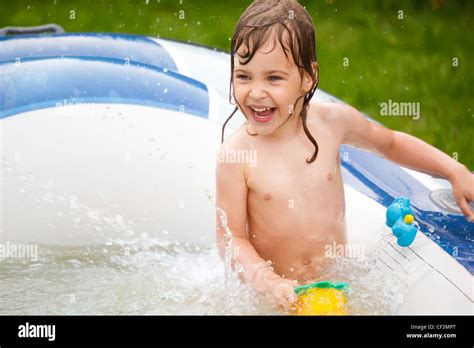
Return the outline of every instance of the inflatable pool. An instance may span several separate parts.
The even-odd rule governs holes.
[[[227,53],[187,43],[141,36],[93,33],[0,36],[0,119],[2,166],[0,243],[34,243],[77,246],[106,244],[116,240],[133,240],[137,238],[158,238],[198,245],[214,244],[215,210],[212,200],[215,190],[215,164],[223,122],[234,109],[228,102],[229,58]],[[346,200],[346,210],[350,244],[363,244],[366,249],[377,251],[377,267],[403,280],[405,291],[395,313],[402,314],[473,314],[473,224],[466,221],[452,199],[449,182],[400,167],[373,154],[347,146],[341,146],[340,154]],[[413,244],[406,248],[399,247],[385,224],[386,207],[398,196],[409,197],[419,232]],[[244,121],[243,115],[236,115],[227,126],[226,137]],[[314,99],[342,103],[336,98],[318,89]]]

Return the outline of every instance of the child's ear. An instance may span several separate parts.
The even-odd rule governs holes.
[[[313,62],[312,64],[312,68],[314,72],[316,80],[317,82],[319,79],[319,67],[317,62]]]
[[[317,62],[313,62],[312,65],[312,67],[315,77],[316,80],[314,81],[313,80],[310,74],[306,71],[305,71],[304,75],[303,84],[303,88],[305,93],[309,93],[310,92],[312,87],[313,87],[314,82],[317,81],[319,77],[318,75],[319,73],[318,66]]]

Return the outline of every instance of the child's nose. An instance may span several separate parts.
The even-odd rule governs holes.
[[[258,85],[254,85],[250,90],[249,96],[252,98],[256,99],[260,99],[265,96],[266,96],[266,92],[265,89]]]

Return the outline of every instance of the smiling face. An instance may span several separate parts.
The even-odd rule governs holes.
[[[245,65],[241,64],[239,57],[244,55],[246,49],[242,46],[234,57],[233,83],[236,102],[248,121],[253,131],[260,135],[270,135],[282,132],[284,127],[291,124],[295,125],[299,120],[303,102],[303,97],[295,104],[297,99],[308,92],[312,86],[312,78],[306,73],[301,77],[299,70],[293,59],[291,53],[286,55],[276,37],[271,37],[259,48],[251,60]]]

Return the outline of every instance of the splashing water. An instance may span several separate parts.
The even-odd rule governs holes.
[[[0,314],[56,314],[60,315],[69,314],[242,314],[246,315],[273,314],[286,314],[283,310],[275,309],[261,299],[252,289],[241,283],[232,268],[233,240],[226,213],[216,205],[214,197],[206,192],[211,203],[215,205],[219,219],[224,229],[225,255],[223,263],[215,243],[206,246],[172,242],[164,235],[159,238],[139,238],[134,230],[134,224],[131,220],[125,228],[127,235],[136,238],[128,241],[110,240],[98,245],[64,246],[38,245],[38,259],[16,258],[0,258]],[[329,271],[332,281],[348,281],[353,291],[349,302],[351,314],[391,314],[399,292],[399,282],[375,268],[376,258],[374,254],[365,260],[335,259]],[[117,228],[125,229],[119,222],[103,218],[104,213],[96,209],[92,215],[91,210],[75,201],[73,206],[76,218],[90,222],[91,227],[105,228],[104,224],[111,223]]]
[[[232,250],[233,242],[233,237],[232,232],[228,226],[227,214],[224,210],[217,206],[215,197],[213,196],[206,190],[205,192],[208,197],[210,203],[214,205],[218,214],[219,218],[221,224],[224,229],[224,238],[225,250],[224,255],[225,275],[226,285],[230,285],[232,278],[233,272],[232,268],[233,248]]]
[[[225,280],[224,267],[215,245],[207,247],[165,242],[161,240],[141,240],[133,242],[115,242],[111,245],[101,245],[74,247],[39,245],[37,262],[27,259],[0,259],[0,314],[153,314],[235,314],[252,315],[285,314],[282,310],[271,307],[250,288],[238,280],[234,273],[230,280]],[[385,314],[392,313],[397,302],[399,285],[397,280],[376,270],[373,257],[364,261],[340,258],[335,261],[328,271],[332,280],[350,282],[352,293],[349,297],[350,314]]]
[[[240,285],[233,288],[234,296],[229,297],[227,288],[223,283],[223,266],[215,246],[199,247],[187,244],[168,243],[158,240],[141,240],[134,242],[115,242],[111,245],[101,245],[74,247],[59,247],[44,245],[39,246],[37,261],[11,258],[0,260],[0,275],[2,286],[0,290],[0,314],[260,314],[271,313],[272,309],[260,304],[252,292],[244,286]]]

